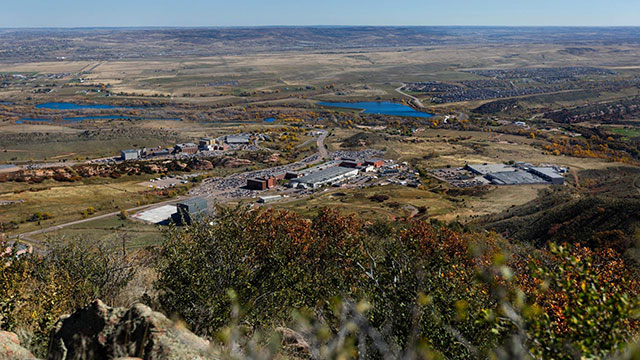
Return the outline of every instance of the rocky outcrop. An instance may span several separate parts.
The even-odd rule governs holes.
[[[279,161],[280,155],[279,153],[273,153],[267,158],[262,161],[264,163],[276,163]]]
[[[0,331],[0,359],[9,360],[36,360],[36,358],[27,350],[21,346],[17,335],[13,333],[4,331]]]
[[[200,161],[195,161],[192,167],[197,170],[212,170],[214,167],[211,161],[207,160],[198,160]]]
[[[250,160],[237,158],[223,158],[221,162],[222,166],[228,168],[234,168],[252,165],[254,163]]]
[[[183,327],[175,324],[161,313],[155,312],[145,305],[137,304],[129,308],[110,308],[97,299],[95,302],[71,315],[62,317],[57,323],[51,334],[47,360],[93,359],[98,360],[120,358],[139,358],[145,360],[162,360],[210,359],[210,342],[195,335]]]
[[[35,169],[26,169],[10,173],[6,173],[0,174],[0,182],[11,181],[37,183],[50,179],[69,182],[91,177],[118,177],[125,174],[130,175],[151,174],[164,173],[172,171],[180,171],[189,172],[193,170],[206,171],[212,170],[215,166],[213,161],[221,161],[226,167],[235,167],[249,165],[253,162],[249,160],[230,158],[211,158],[211,160],[195,158],[187,158],[189,159],[156,161],[136,161],[113,164],[78,164],[71,166],[63,166],[55,168]]]
[[[298,333],[291,329],[283,327],[279,327],[275,330],[280,336],[282,341],[282,345],[290,352],[294,354],[298,357],[307,358],[311,357],[311,349],[309,343],[304,339],[302,335]]]

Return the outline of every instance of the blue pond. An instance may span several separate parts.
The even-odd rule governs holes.
[[[266,118],[265,117],[264,122],[270,123],[272,123],[276,120],[275,119],[271,117],[270,118]]]
[[[48,102],[46,103],[39,104],[35,106],[38,109],[61,110],[74,110],[97,109],[110,109],[123,108],[115,106],[103,104],[97,104],[87,105],[71,103],[63,102]]]
[[[408,106],[396,103],[386,102],[357,102],[353,103],[337,102],[319,102],[318,104],[323,106],[338,107],[343,108],[364,110],[363,113],[368,114],[374,114],[398,116],[426,118],[432,117],[433,115],[428,113],[417,111]]]
[[[177,121],[181,120],[178,118],[158,118],[138,117],[134,117],[118,115],[103,115],[99,116],[73,117],[66,117],[61,119],[66,122],[75,123],[80,122],[84,120],[109,120],[113,119],[122,120],[154,120]],[[40,118],[23,118],[15,123],[23,123],[24,121],[45,122],[49,122],[53,121],[52,119]]]

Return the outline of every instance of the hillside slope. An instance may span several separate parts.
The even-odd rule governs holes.
[[[477,223],[486,229],[496,231],[511,239],[541,246],[550,242],[575,242],[587,245],[593,248],[610,247],[622,253],[638,245],[640,233],[640,191],[638,187],[640,180],[640,168],[621,167],[613,169],[580,171],[567,187],[558,187],[543,191],[538,198],[521,206],[512,208],[502,213],[481,218]]]

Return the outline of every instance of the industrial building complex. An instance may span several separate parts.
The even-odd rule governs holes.
[[[197,220],[213,214],[209,213],[207,200],[199,197],[195,197],[177,203],[176,205],[167,205],[142,211],[132,216],[131,218],[149,223],[161,225],[166,225],[172,222],[177,225],[184,225],[189,224]]]
[[[447,168],[430,170],[431,175],[441,180],[446,181],[455,186],[460,187],[467,187],[492,184],[493,185],[513,185],[536,184],[547,184],[560,185],[564,184],[564,175],[569,169],[553,165],[545,166],[536,166],[528,163],[518,162],[512,165],[508,164],[468,164],[463,167],[457,168]]]
[[[335,184],[357,176],[359,172],[358,168],[354,168],[339,166],[334,166],[314,172],[304,176],[289,180],[292,187],[315,189],[323,185],[331,184]]]
[[[158,147],[154,148],[131,149],[121,150],[119,158],[113,160],[130,161],[140,160],[167,156],[192,156],[202,152],[222,151],[244,149],[257,144],[259,140],[264,140],[268,137],[263,134],[256,134],[247,133],[243,134],[226,135],[217,138],[203,137],[196,143],[181,143],[169,148]]]

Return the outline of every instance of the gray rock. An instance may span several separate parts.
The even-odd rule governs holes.
[[[275,330],[280,336],[282,341],[282,345],[290,351],[300,357],[307,358],[311,357],[311,351],[310,346],[306,340],[304,339],[302,335],[291,329],[283,327],[279,327]]]
[[[86,307],[60,319],[52,331],[49,346],[48,360],[64,360],[87,359],[104,360],[118,358],[136,357],[146,360],[161,360],[206,359],[211,357],[209,341],[195,335],[185,328],[175,324],[161,313],[155,312],[145,305],[137,304],[129,308],[111,308],[97,300]]]
[[[38,360],[28,350],[20,346],[20,342],[17,335],[13,333],[4,331],[0,331],[0,359],[7,360]]]

